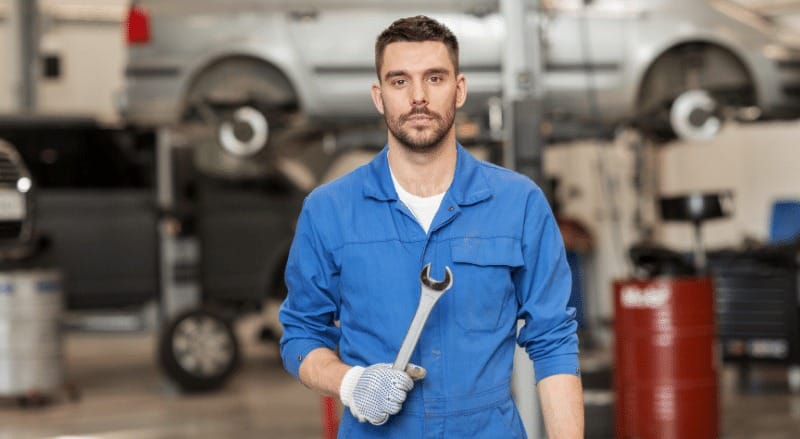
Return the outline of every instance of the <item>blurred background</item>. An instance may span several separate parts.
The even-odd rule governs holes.
[[[445,22],[460,39],[461,69],[469,84],[469,101],[457,117],[458,137],[476,156],[529,174],[544,190],[559,221],[573,275],[572,305],[578,310],[589,438],[800,438],[800,62],[800,2],[789,0],[457,0],[388,2],[373,0],[0,0],[0,299],[0,438],[331,437],[340,408],[305,388],[283,371],[278,354],[277,308],[284,297],[283,271],[300,205],[312,189],[365,163],[385,144],[385,128],[367,94],[374,79],[373,46],[376,35],[396,18],[423,13]],[[524,415],[530,438],[545,437],[535,407]]]

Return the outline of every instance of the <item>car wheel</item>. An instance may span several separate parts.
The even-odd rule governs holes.
[[[159,343],[159,362],[168,378],[176,384],[183,392],[194,392],[215,390],[221,387],[238,367],[240,359],[237,339],[229,322],[212,311],[201,309],[194,309],[180,314],[167,325],[161,335]]]
[[[746,69],[736,55],[723,48],[703,43],[681,45],[666,52],[653,63],[645,77],[640,88],[635,125],[640,128],[647,137],[657,141],[665,141],[677,138],[696,140],[710,138],[718,132],[729,110],[755,105],[755,93],[752,81]]]
[[[290,135],[301,118],[297,106],[297,98],[287,79],[275,69],[263,63],[249,59],[237,58],[218,62],[199,75],[187,93],[182,129],[195,152],[195,162],[197,169],[207,175],[237,180],[262,178],[277,172],[276,164],[282,156],[288,153]]]

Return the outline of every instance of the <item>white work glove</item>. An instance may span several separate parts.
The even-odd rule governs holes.
[[[426,372],[424,368],[411,364],[407,366],[406,371],[393,370],[390,363],[379,363],[368,367],[354,366],[345,374],[340,387],[340,397],[342,402],[360,422],[369,422],[374,425],[382,425],[388,420],[389,416],[399,412],[408,392],[414,387],[413,381],[424,378]]]

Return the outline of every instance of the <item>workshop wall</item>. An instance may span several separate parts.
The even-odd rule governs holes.
[[[612,280],[630,274],[630,267],[627,256],[627,248],[639,239],[640,235],[634,223],[637,195],[633,183],[635,157],[626,136],[621,136],[615,142],[586,141],[577,142],[548,147],[544,153],[545,172],[548,176],[558,178],[560,184],[555,196],[561,207],[561,215],[578,221],[588,228],[592,235],[594,243],[593,249],[586,256],[588,262],[584,280],[584,312],[589,328],[612,317],[613,307],[610,285]]]
[[[12,66],[12,60],[13,54],[11,51],[11,37],[8,16],[8,9],[7,0],[0,0],[0,65],[5,66]],[[14,103],[14,97],[12,93],[12,81],[15,81],[15,70],[10,67],[0,68],[0,114],[10,112]]]
[[[730,124],[716,137],[705,144],[678,144],[662,150],[661,187],[663,192],[670,194],[698,190],[732,190],[734,195],[734,212],[731,218],[712,221],[703,227],[704,242],[709,248],[741,245],[745,238],[761,241],[767,240],[772,203],[779,198],[800,199],[800,148],[797,140],[800,135],[800,123],[794,121],[741,125]],[[691,248],[693,238],[691,228],[678,224],[663,224],[660,239],[665,243],[685,249]]]
[[[729,122],[713,140],[701,143],[675,142],[645,149],[644,160],[638,162],[642,172],[640,191],[635,188],[636,150],[628,132],[611,142],[578,142],[550,147],[545,152],[545,168],[547,175],[559,178],[561,183],[556,195],[562,207],[562,214],[579,220],[591,230],[596,244],[590,256],[590,269],[586,276],[585,297],[588,321],[601,322],[612,317],[613,311],[610,284],[614,279],[632,274],[627,254],[629,246],[643,238],[648,227],[652,228],[654,240],[677,250],[690,251],[693,245],[693,231],[689,224],[663,223],[658,220],[655,204],[658,195],[674,195],[697,191],[716,191],[729,190],[733,192],[733,215],[729,218],[711,221],[703,227],[704,243],[708,249],[740,246],[746,238],[758,241],[767,240],[771,205],[778,198],[800,199],[800,150],[797,139],[800,135],[800,123],[796,121],[740,125]],[[642,221],[636,221],[637,205]]]
[[[118,121],[117,98],[124,84],[124,39],[122,24],[127,8],[127,0],[86,0],[74,1],[52,0],[39,0],[41,16],[39,25],[41,29],[37,113],[64,116],[81,116],[92,117],[102,122],[113,122]],[[16,43],[16,38],[11,28],[9,0],[0,0],[0,61],[4,67],[15,65],[13,47]],[[0,113],[14,113],[19,84],[16,70],[11,68],[0,69]]]

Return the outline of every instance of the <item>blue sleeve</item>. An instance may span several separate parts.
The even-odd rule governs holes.
[[[316,218],[325,218],[323,214],[313,215],[306,199],[299,218],[286,267],[285,280],[288,290],[288,294],[280,309],[279,316],[284,331],[281,340],[281,355],[284,366],[288,372],[297,377],[300,365],[310,351],[320,347],[336,349],[339,340],[340,332],[334,321],[338,319],[338,287],[339,273],[329,246],[325,244],[323,238],[312,221]]]
[[[525,265],[515,272],[515,282],[520,309],[517,317],[525,322],[520,332],[517,341],[526,351],[533,362],[537,382],[546,377],[558,374],[579,375],[577,325],[575,318],[575,309],[567,306],[571,291],[571,273],[567,261],[562,238],[550,208],[542,192],[538,188],[530,194],[527,203],[522,247]]]

